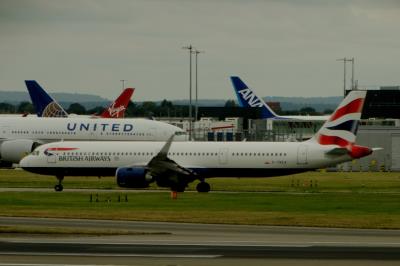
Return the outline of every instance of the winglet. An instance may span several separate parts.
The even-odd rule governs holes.
[[[26,85],[33,104],[35,108],[38,117],[67,117],[68,113],[40,86],[35,80],[25,80]]]

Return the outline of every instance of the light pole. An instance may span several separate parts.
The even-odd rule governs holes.
[[[344,69],[344,75],[343,84],[344,82],[343,88],[344,92],[344,96],[346,96],[346,66],[347,62],[352,62],[352,68],[351,85],[351,90],[355,89],[354,88],[354,57],[350,59],[349,59],[345,57],[343,58],[338,59],[335,61],[343,61]]]
[[[125,81],[128,81],[123,79],[119,81],[123,82],[122,83],[122,92],[125,88]]]
[[[192,140],[192,50],[195,48],[191,46],[193,45],[189,45],[181,48],[184,49],[189,50],[189,140]]]
[[[203,53],[204,53],[204,51],[200,51],[196,49],[192,52],[195,54],[195,117],[196,121],[198,117],[198,54]]]

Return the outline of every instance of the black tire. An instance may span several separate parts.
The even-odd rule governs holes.
[[[201,182],[197,184],[196,189],[197,191],[201,193],[205,193],[209,192],[211,188],[209,184],[206,182]]]
[[[63,186],[61,184],[57,184],[58,185],[55,185],[54,189],[56,190],[54,191],[61,192],[63,190]]]

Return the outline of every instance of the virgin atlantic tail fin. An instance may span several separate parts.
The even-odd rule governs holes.
[[[125,113],[125,111],[130,101],[132,95],[135,89],[133,88],[126,88],[117,99],[106,108],[104,110],[99,117],[104,118],[123,118]]]

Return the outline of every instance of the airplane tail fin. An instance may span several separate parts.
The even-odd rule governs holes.
[[[278,118],[278,117],[270,107],[263,100],[253,93],[253,92],[239,77],[235,76],[230,76],[239,104],[242,107],[258,107],[262,108],[262,118],[266,119],[267,118]]]
[[[327,121],[323,125],[310,141],[315,141],[322,145],[336,145],[343,149],[347,149],[349,155],[353,158],[360,158],[368,155],[372,153],[372,149],[365,147],[355,145],[358,128],[366,95],[366,91],[351,91],[342,101]]]
[[[35,80],[25,80],[26,85],[33,104],[35,108],[38,117],[67,117],[68,113],[39,85]]]
[[[133,88],[126,88],[117,99],[106,108],[104,110],[100,116],[100,117],[105,118],[123,118],[125,113],[125,111],[130,101],[132,95],[135,89]]]

